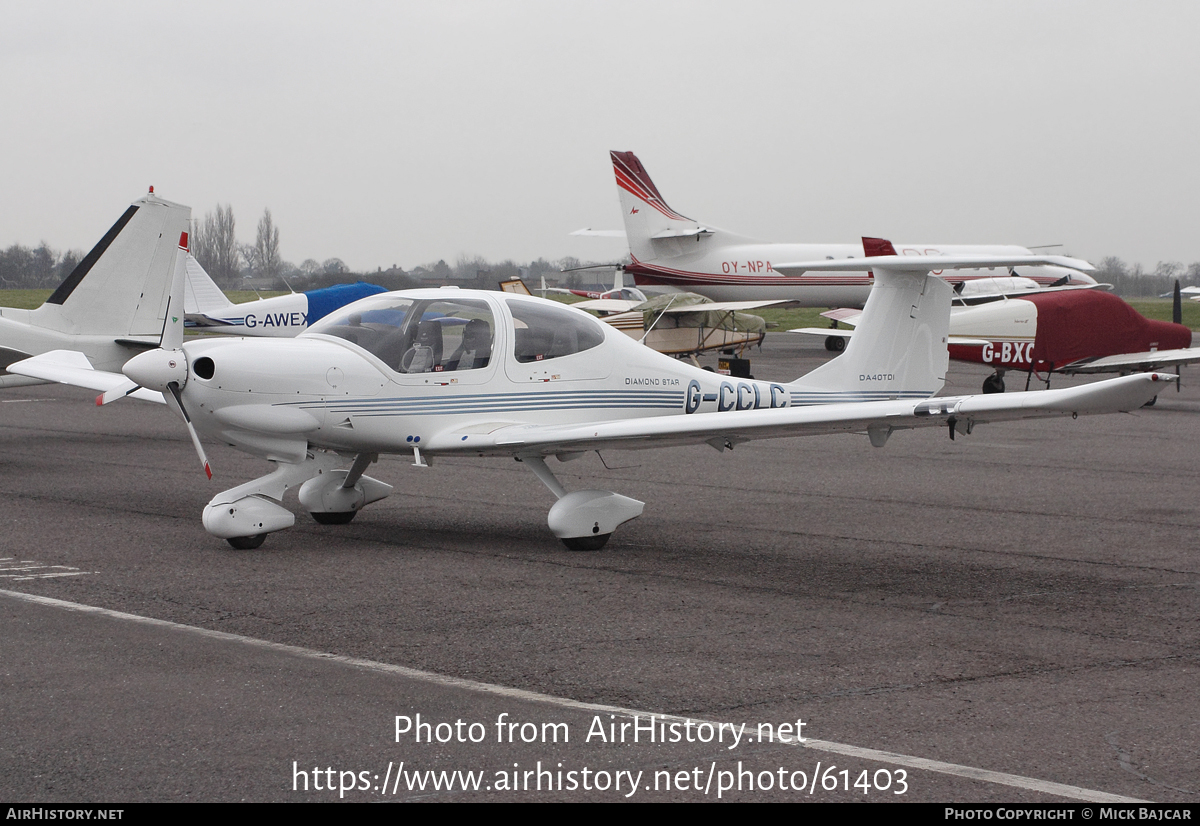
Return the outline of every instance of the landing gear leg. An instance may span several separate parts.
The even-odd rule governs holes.
[[[378,453],[363,453],[358,455],[349,470],[335,469],[321,472],[308,480],[300,487],[299,498],[301,505],[307,509],[314,520],[320,524],[333,525],[348,524],[362,507],[386,497],[391,493],[393,487],[363,474],[369,465],[378,460]]]
[[[550,528],[570,551],[591,551],[601,549],[617,527],[641,515],[645,503],[609,491],[587,490],[568,493],[547,466],[542,456],[522,456],[517,459],[528,466],[558,499],[549,512],[547,521]]]
[[[203,512],[203,526],[212,535],[228,540],[233,547],[239,549],[252,549],[261,546],[267,534],[291,527],[295,520],[294,515],[280,503],[287,491],[311,478],[335,469],[340,460],[333,454],[317,452],[309,454],[304,461],[298,464],[279,463],[272,473],[218,494],[208,503]]]

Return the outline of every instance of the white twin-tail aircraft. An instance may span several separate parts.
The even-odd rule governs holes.
[[[120,374],[95,371],[76,353],[51,353],[11,366],[14,372],[106,391],[97,401],[111,401],[136,389],[159,391],[184,420],[206,471],[209,467],[200,438],[222,442],[273,463],[270,474],[215,495],[203,511],[204,528],[238,548],[257,548],[267,534],[293,526],[295,515],[281,503],[287,491],[297,487],[300,505],[320,523],[347,523],[365,506],[390,494],[392,486],[363,474],[380,454],[406,454],[422,468],[441,456],[511,456],[523,462],[558,499],[547,515],[550,530],[572,550],[599,550],[617,527],[641,514],[645,503],[605,490],[565,490],[547,460],[569,461],[589,451],[656,448],[706,443],[721,451],[753,439],[854,432],[881,448],[895,430],[945,426],[952,438],[986,422],[1137,410],[1175,376],[1143,373],[1071,388],[1001,395],[932,398],[944,383],[951,286],[927,273],[923,259],[887,254],[871,260],[876,282],[853,338],[843,354],[791,383],[724,378],[655,352],[583,311],[537,297],[449,288],[403,291],[366,298],[329,315],[295,339],[183,340],[183,319],[171,314],[164,328],[161,348],[135,356]],[[1017,266],[1045,262],[1045,256],[938,257],[938,267]],[[185,249],[180,248],[172,302],[182,294]],[[814,261],[811,269],[844,267],[845,262]]]
[[[611,155],[626,231],[578,230],[574,235],[626,235],[632,262],[623,266],[638,286],[668,286],[700,294],[717,301],[784,299],[821,307],[863,307],[873,281],[867,266],[831,271],[810,267],[804,271],[781,272],[777,265],[783,262],[812,262],[829,259],[862,259],[865,251],[855,244],[771,243],[738,235],[686,217],[669,206],[633,152],[611,151]],[[981,255],[1012,258],[1032,255],[1029,249],[1017,246],[981,246],[926,244],[896,244],[899,254],[907,256],[940,256]],[[1094,284],[1094,280],[1074,268],[1064,256],[1039,257],[1040,264],[1024,263],[1019,275],[1030,277],[1043,286],[1053,283]],[[1009,274],[1002,265],[991,266],[963,267],[954,275],[958,281]]]
[[[134,202],[43,304],[34,311],[0,307],[0,388],[41,383],[37,379],[10,373],[6,368],[14,362],[54,350],[67,349],[82,352],[97,370],[118,371],[131,356],[159,346],[170,295],[178,240],[190,223],[190,208],[155,197],[152,187],[150,194]]]

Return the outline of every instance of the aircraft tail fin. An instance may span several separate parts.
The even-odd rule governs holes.
[[[874,284],[853,335],[842,354],[794,382],[793,398],[802,403],[834,400],[841,396],[847,401],[863,401],[929,397],[943,387],[949,358],[947,346],[952,287],[944,280],[923,271],[897,270],[874,268]],[[896,256],[889,242],[883,241],[886,246],[868,243],[876,239],[863,239],[868,257],[881,255]]]
[[[134,202],[59,286],[45,303],[31,313],[29,319],[32,324],[65,333],[120,337],[159,336],[163,327],[180,236],[189,229],[191,207],[170,203],[151,194]]]
[[[196,258],[189,252],[186,256],[186,276],[184,284],[184,309],[187,314],[203,314],[225,310],[234,305],[213,281]]]
[[[633,152],[610,151],[630,252],[635,261],[644,261],[681,254],[688,242],[694,243],[714,234],[713,230],[675,211],[667,204],[642,164]]]

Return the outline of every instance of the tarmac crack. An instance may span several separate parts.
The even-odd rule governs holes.
[[[1104,741],[1116,751],[1120,767],[1124,770],[1144,781],[1158,787],[1194,796],[1196,792],[1192,790],[1176,787],[1156,780],[1136,768],[1133,764],[1132,755],[1118,745],[1117,732],[1110,732],[1104,736]]]

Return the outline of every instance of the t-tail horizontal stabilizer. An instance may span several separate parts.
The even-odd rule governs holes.
[[[975,255],[899,256],[889,240],[863,237],[863,249],[875,282],[853,335],[841,355],[794,382],[793,399],[795,403],[812,404],[834,401],[867,401],[928,397],[942,388],[948,363],[949,317],[953,289],[946,281],[930,274],[932,270],[1012,266],[1052,263],[1084,270],[1093,269],[1087,262],[1060,256],[1032,255]],[[865,259],[832,259],[776,265],[775,269],[792,275],[812,271],[862,271]]]

